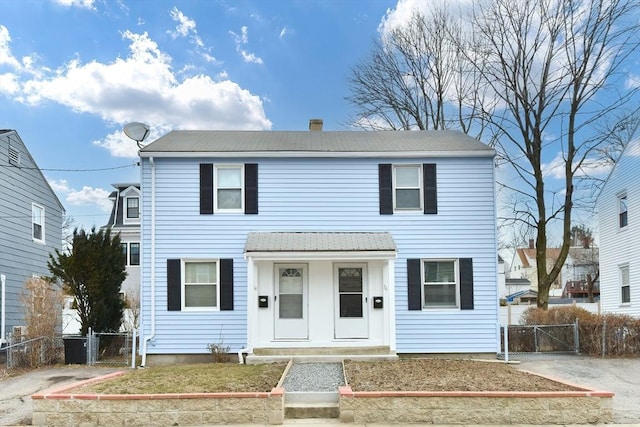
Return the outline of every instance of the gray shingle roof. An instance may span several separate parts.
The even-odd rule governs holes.
[[[396,245],[390,233],[384,232],[252,232],[248,234],[244,252],[317,252],[372,251],[396,251]]]
[[[409,153],[430,155],[441,154],[489,157],[494,155],[494,150],[483,143],[459,131],[270,131],[218,131],[196,130],[174,130],[149,144],[140,151],[141,156],[146,157],[157,155],[185,156],[218,153],[262,154],[288,152],[303,153],[310,156],[345,153]]]

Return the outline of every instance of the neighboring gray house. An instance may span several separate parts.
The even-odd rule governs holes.
[[[253,360],[268,353],[334,351],[338,354],[377,352],[394,355],[398,353],[497,353],[500,347],[498,339],[498,262],[496,240],[494,149],[457,131],[358,132],[350,131],[325,132],[312,125],[308,131],[173,131],[141,149],[142,222],[142,308],[141,347],[144,365],[148,356],[153,364],[185,359],[184,355],[207,357],[209,344],[223,344]]]
[[[14,328],[23,326],[23,307],[20,299],[25,281],[35,276],[49,276],[47,265],[49,254],[62,247],[62,227],[64,208],[33,159],[23,142],[15,130],[0,130],[0,282],[1,287],[0,300],[0,341],[5,344],[9,333],[13,333]]]
[[[640,316],[640,147],[640,140],[636,139],[626,146],[606,181],[597,199],[597,207],[599,218],[600,303],[603,312]]]

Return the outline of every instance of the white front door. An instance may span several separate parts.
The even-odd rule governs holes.
[[[334,266],[335,298],[335,338],[339,339],[362,338],[368,338],[368,326],[367,313],[368,309],[367,282],[367,273],[366,264],[337,264]]]
[[[307,267],[303,264],[275,264],[275,329],[274,333],[275,339],[308,339],[308,296]]]

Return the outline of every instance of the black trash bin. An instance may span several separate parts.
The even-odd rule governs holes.
[[[68,336],[63,338],[64,344],[65,364],[87,364],[87,338],[80,336]]]

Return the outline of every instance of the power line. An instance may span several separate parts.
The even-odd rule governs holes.
[[[103,168],[83,169],[75,169],[53,168],[45,168],[33,167],[21,166],[9,164],[0,165],[0,167],[12,167],[17,169],[32,170],[48,171],[65,172],[95,172],[120,169],[135,167],[139,166],[139,161],[131,164],[112,167]]]

